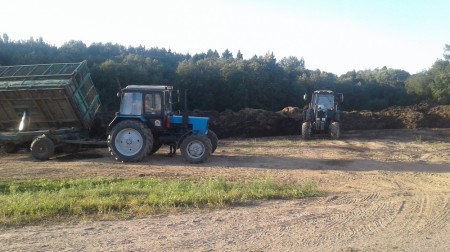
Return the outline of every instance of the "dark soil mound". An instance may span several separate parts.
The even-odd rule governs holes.
[[[301,131],[302,115],[303,109],[295,107],[287,107],[282,110],[277,112],[268,111],[260,109],[253,109],[247,108],[236,112],[229,110],[223,112],[211,111],[200,111],[196,110],[189,113],[190,115],[206,117],[210,117],[210,128],[217,134],[219,138],[234,137],[258,137],[288,135],[299,135]],[[378,112],[364,111],[358,111],[342,112],[341,119],[341,126],[343,130],[361,130],[384,129],[405,129],[428,128],[450,128],[450,105],[434,106],[430,106],[427,104],[421,104],[403,107],[391,107]],[[106,112],[97,115],[92,131],[93,135],[106,138],[106,128],[109,123],[114,117],[114,113]]]
[[[207,116],[211,118],[210,127],[217,133],[219,137],[255,137],[285,135],[293,135],[300,134],[300,126],[302,122],[302,109],[295,107],[287,107],[282,110],[277,112],[272,112],[259,109],[245,109],[237,112],[229,111],[225,111],[220,113],[214,112],[197,112],[196,115],[201,116]],[[343,112],[341,126],[343,130],[360,130],[383,129],[405,129],[428,128],[450,128],[450,105],[435,106],[433,107],[426,104],[420,104],[403,107],[392,107],[378,112],[364,111],[359,111]]]

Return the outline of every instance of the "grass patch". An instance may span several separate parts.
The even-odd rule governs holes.
[[[127,218],[183,208],[225,207],[263,199],[290,199],[319,195],[314,182],[309,182],[303,185],[297,184],[285,184],[277,182],[272,179],[255,179],[243,182],[230,182],[222,178],[212,178],[200,180],[171,180],[149,179],[87,179],[65,180],[36,180],[14,181],[0,180],[0,226],[14,226],[47,221],[53,221],[75,219],[96,219]]]
[[[303,142],[298,140],[281,139],[274,142],[275,147],[276,146],[285,147],[290,147],[301,146]]]
[[[302,146],[303,141],[288,139],[274,139],[259,141],[256,139],[251,139],[247,141],[249,146],[258,147],[258,146],[271,147],[271,146],[276,147],[285,147]]]

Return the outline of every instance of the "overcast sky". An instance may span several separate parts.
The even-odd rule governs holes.
[[[380,68],[384,66],[408,71],[412,74],[429,68],[438,59],[442,59],[444,44],[450,44],[450,1],[446,0],[309,0],[185,0],[146,0],[107,1],[87,0],[68,1],[60,0],[4,0],[0,5],[0,34],[6,33],[11,40],[23,40],[42,37],[46,43],[59,46],[70,40],[81,40],[88,46],[94,42],[110,42],[126,46],[144,46],[170,49],[175,52],[195,54],[205,52],[209,49],[217,50],[220,54],[228,48],[235,56],[239,49],[244,57],[261,56],[272,51],[278,60],[287,56],[304,57],[307,69],[318,69],[340,75],[348,71]]]

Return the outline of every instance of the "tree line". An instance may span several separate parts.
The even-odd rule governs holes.
[[[438,59],[428,70],[412,75],[405,70],[382,67],[368,70],[350,71],[340,76],[324,71],[306,69],[304,58],[288,57],[277,60],[274,54],[269,52],[262,56],[254,56],[248,59],[243,59],[243,55],[239,50],[235,55],[227,49],[221,54],[215,50],[209,50],[205,53],[189,54],[182,54],[161,48],[131,47],[110,43],[93,43],[88,46],[81,41],[69,41],[58,47],[48,44],[41,38],[16,41],[11,41],[6,33],[0,39],[0,65],[16,65],[87,61],[93,81],[101,97],[103,110],[114,111],[118,109],[118,100],[115,95],[119,89],[131,84],[173,85],[174,89],[187,90],[189,109],[212,110],[222,111],[228,109],[236,111],[245,108],[257,108],[276,111],[288,106],[301,107],[305,105],[302,99],[303,94],[319,89],[327,89],[344,93],[345,99],[342,109],[347,110],[379,110],[396,105],[409,105],[425,101],[434,104],[450,104],[450,45],[445,45],[443,59]]]

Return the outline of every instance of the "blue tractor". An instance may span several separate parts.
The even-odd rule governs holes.
[[[196,117],[188,116],[186,112],[181,115],[175,115],[172,109],[172,86],[138,85],[129,85],[123,89],[117,94],[121,97],[120,111],[116,115],[109,125],[107,130],[108,134],[107,142],[110,153],[114,156],[116,160],[124,162],[137,162],[142,161],[145,157],[154,153],[163,145],[170,145],[170,154],[175,154],[176,149],[180,149],[183,157],[189,162],[194,163],[200,163],[205,161],[211,153],[213,153],[217,147],[218,139],[215,133],[208,129],[209,118],[205,117]]]
[[[340,124],[341,120],[340,115],[340,111],[338,107],[343,101],[343,93],[335,93],[330,90],[315,90],[313,93],[308,107],[304,109],[303,113],[302,134],[302,139],[309,139],[312,134],[329,134],[334,139],[340,138]],[[304,100],[308,102],[308,97],[305,93]]]

